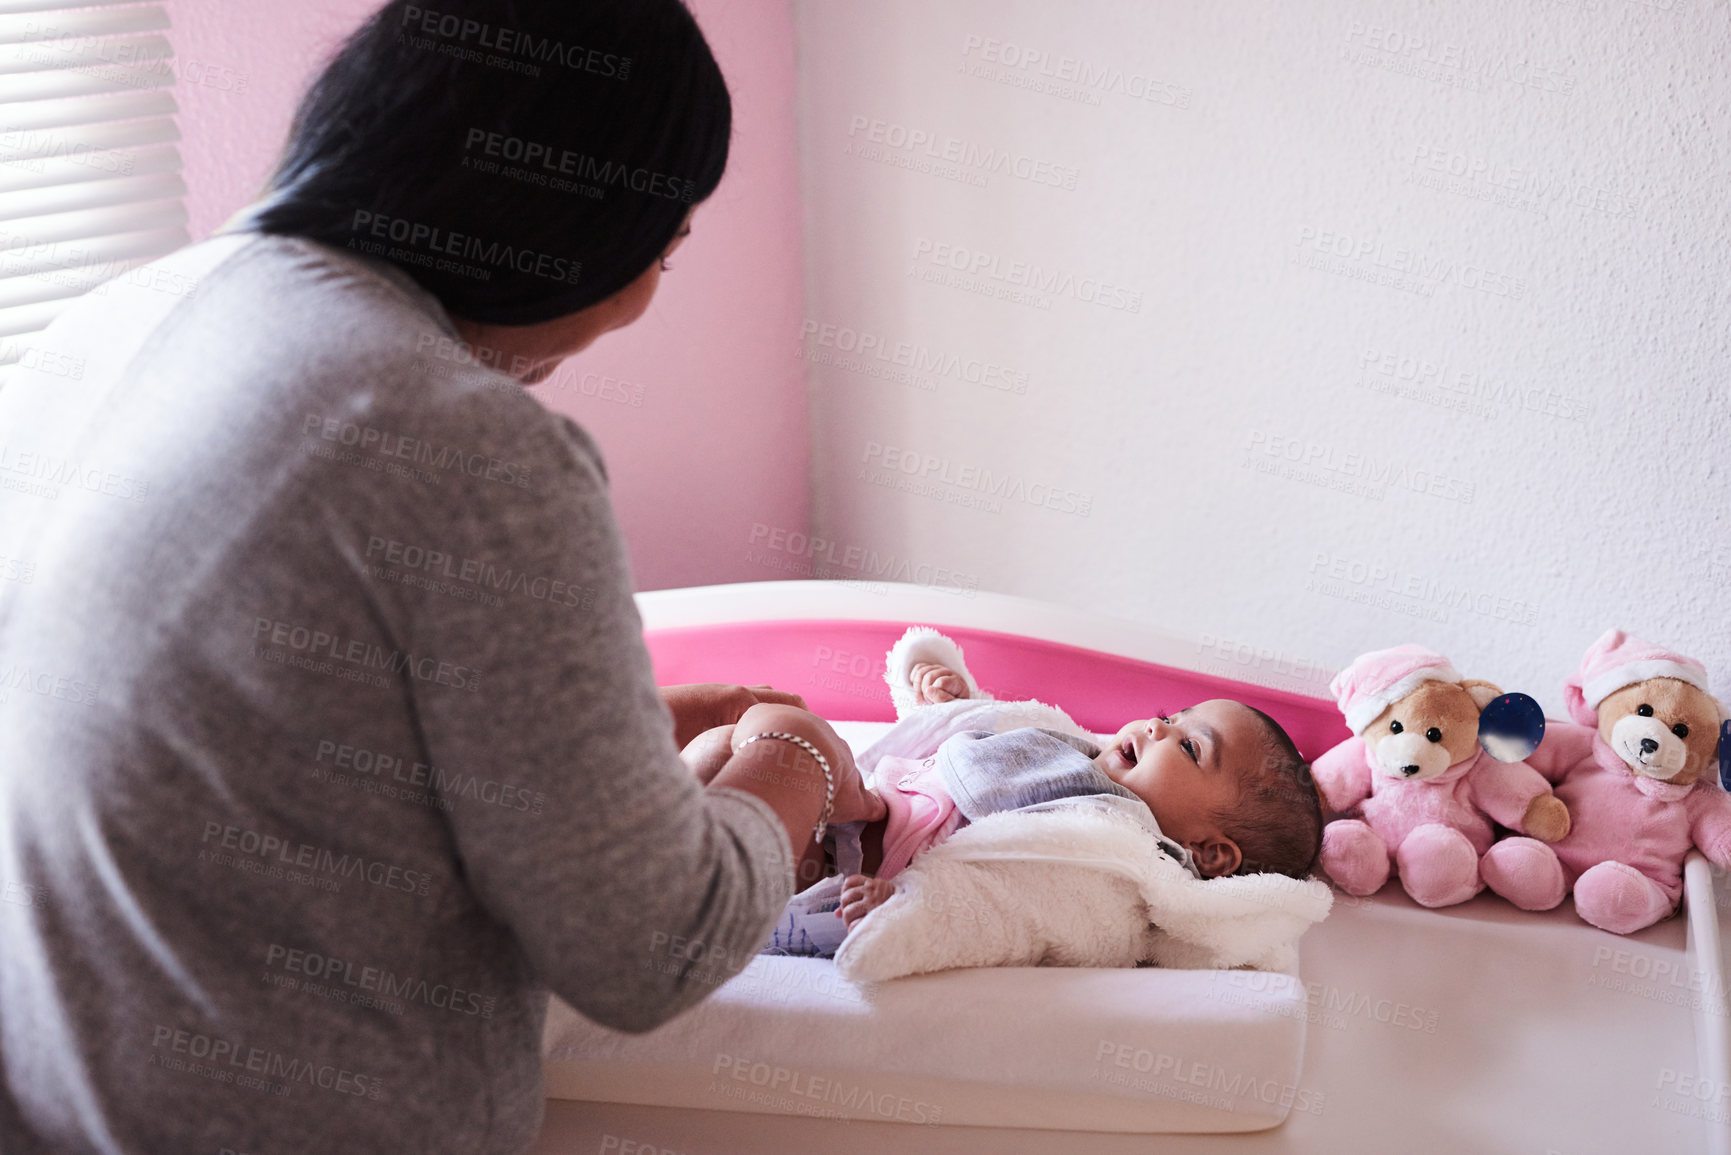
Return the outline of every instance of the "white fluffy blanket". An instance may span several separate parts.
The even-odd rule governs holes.
[[[851,981],[870,982],[956,967],[1034,965],[1124,967],[1146,964],[1177,968],[1246,968],[1297,973],[1297,939],[1331,909],[1332,892],[1324,882],[1267,873],[1199,880],[1159,850],[1150,832],[1126,817],[1078,800],[1078,805],[1045,811],[1011,811],[988,815],[918,856],[896,879],[897,893],[856,925],[836,955],[837,970]],[[1061,709],[1038,702],[997,702],[980,692],[955,643],[930,628],[914,627],[889,652],[886,673],[901,721],[856,759],[862,772],[870,776],[883,756],[927,757],[950,735],[967,729],[1000,732],[1033,725],[1103,740],[1075,724]],[[938,705],[918,705],[907,673],[919,661],[938,661],[964,675],[975,697]]]

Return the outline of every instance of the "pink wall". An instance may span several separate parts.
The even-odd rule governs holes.
[[[603,446],[638,586],[644,589],[796,576],[750,560],[754,525],[804,531],[809,527],[808,429],[804,363],[797,355],[802,304],[793,28],[787,0],[690,0],[734,94],[735,127],[728,173],[715,195],[700,208],[648,314],[632,328],[607,336],[534,391],[544,403],[580,422]],[[181,125],[193,238],[202,240],[253,198],[268,176],[303,86],[344,35],[377,5],[373,0],[170,0],[180,79]]]

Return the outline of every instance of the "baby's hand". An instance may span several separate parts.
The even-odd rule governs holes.
[[[857,874],[846,877],[840,897],[840,905],[837,913],[843,918],[850,932],[856,923],[885,902],[896,892],[895,882]]]
[[[921,701],[928,704],[936,704],[970,697],[965,678],[947,667],[934,663],[917,663],[910,669],[910,679]]]

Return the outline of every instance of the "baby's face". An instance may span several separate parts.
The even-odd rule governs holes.
[[[1142,799],[1150,808],[1164,834],[1186,845],[1218,835],[1209,817],[1212,812],[1229,810],[1236,800],[1241,773],[1250,771],[1261,758],[1265,739],[1259,718],[1239,702],[1214,698],[1168,716],[1131,722],[1123,727],[1094,761],[1107,776]]]

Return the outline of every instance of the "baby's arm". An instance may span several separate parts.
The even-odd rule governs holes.
[[[944,665],[933,662],[917,662],[910,669],[909,680],[920,703],[935,704],[971,697],[967,681],[962,675]]]
[[[889,650],[885,660],[885,678],[897,716],[896,724],[855,757],[861,774],[874,775],[878,762],[885,757],[924,758],[933,754],[946,739],[969,730],[996,733],[1027,727],[1048,728],[1098,741],[1059,708],[1030,700],[999,702],[973,678],[956,643],[929,627],[914,626]]]
[[[993,696],[981,690],[968,668],[960,646],[932,627],[915,625],[909,628],[885,655],[884,675],[898,718],[921,712],[925,708],[961,700],[991,700]],[[931,684],[938,679],[943,679],[945,674],[958,676],[962,685],[958,688],[951,679],[944,679],[942,686]],[[936,673],[924,667],[938,667]],[[941,688],[943,693],[928,693]]]

